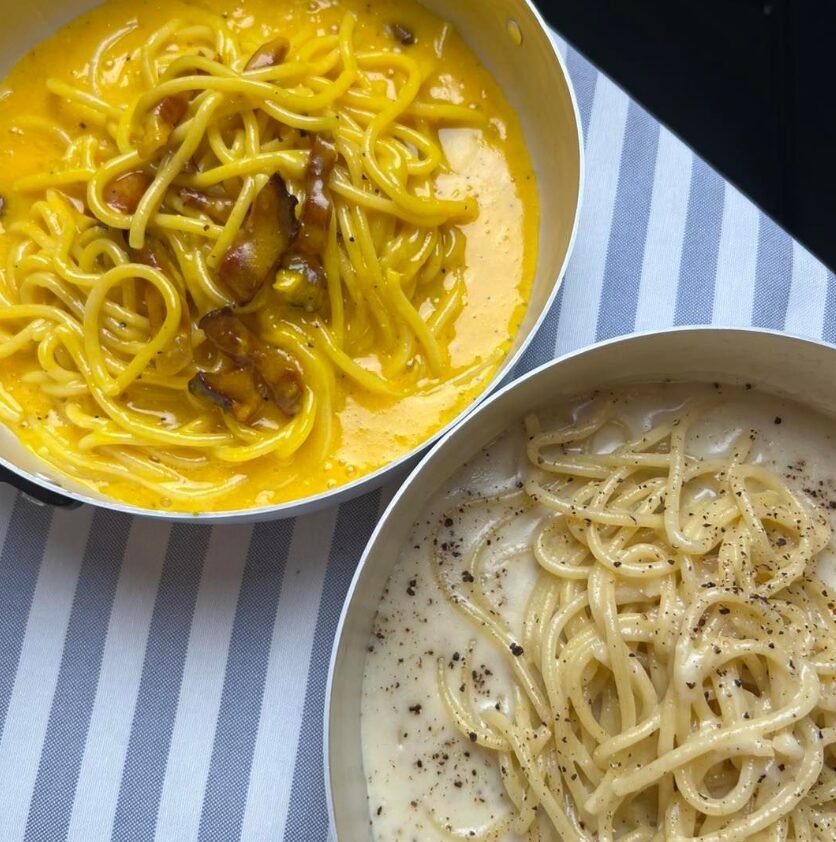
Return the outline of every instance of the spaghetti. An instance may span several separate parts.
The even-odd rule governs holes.
[[[496,758],[511,810],[478,830],[437,823],[446,837],[471,839],[650,840],[831,840],[836,832],[836,619],[833,597],[815,575],[814,562],[832,536],[825,514],[772,471],[747,461],[755,434],[740,435],[728,456],[695,457],[689,452],[688,435],[703,410],[691,407],[634,437],[609,400],[602,400],[584,418],[565,428],[528,418],[524,483],[504,496],[510,514],[492,517],[461,558],[453,558],[449,537],[434,543],[433,568],[438,585],[452,606],[490,639],[513,675],[513,692],[493,705],[474,704],[468,658],[449,680],[447,663],[439,661],[438,688],[450,719],[461,733]],[[503,547],[510,557],[532,551],[539,570],[520,628],[512,627],[488,592],[483,568],[486,551],[502,553],[504,528],[525,512],[536,524],[529,544]],[[494,506],[496,501],[469,500],[466,507]]]
[[[106,492],[142,485],[154,504],[189,510],[233,505],[252,475],[249,464],[270,462],[270,493],[285,485],[287,497],[312,463],[324,464],[338,445],[337,413],[349,390],[393,404],[464,377],[480,381],[498,365],[506,347],[463,361],[448,350],[467,300],[465,228],[480,216],[476,197],[442,186],[451,173],[439,133],[452,126],[483,134],[490,112],[434,96],[424,56],[414,57],[407,27],[390,28],[379,46],[358,46],[358,15],[342,11],[331,27],[301,27],[261,37],[212,12],[191,10],[187,18],[170,20],[129,51],[122,44],[138,33],[135,21],[105,37],[91,59],[87,86],[49,78],[45,85],[75,119],[75,132],[44,118],[21,118],[21,125],[63,150],[51,170],[24,176],[14,184],[11,200],[30,209],[7,225],[7,260],[0,287],[0,359],[29,355],[20,381],[40,395],[36,419],[9,386],[0,393],[0,414],[43,458],[83,483]],[[123,103],[125,85],[135,85],[137,93]]]

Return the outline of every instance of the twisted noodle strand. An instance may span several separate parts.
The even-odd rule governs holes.
[[[51,78],[46,87],[84,120],[78,134],[46,119],[21,116],[20,125],[46,135],[63,157],[50,171],[19,179],[14,189],[31,197],[30,217],[8,227],[12,243],[2,285],[0,358],[30,352],[35,366],[23,379],[50,401],[50,424],[41,428],[8,393],[0,393],[0,414],[7,423],[26,424],[37,453],[95,488],[117,477],[138,476],[175,508],[227,493],[228,483],[216,488],[191,474],[212,458],[235,466],[272,455],[286,461],[304,447],[325,454],[333,431],[334,373],[376,395],[399,399],[465,373],[451,368],[447,345],[464,299],[464,236],[459,226],[478,214],[474,199],[437,198],[434,179],[447,171],[437,132],[448,125],[483,126],[481,112],[434,98],[424,90],[425,73],[413,57],[399,50],[357,51],[354,42],[355,15],[345,13],[338,32],[298,38],[281,64],[247,71],[250,49],[221,17],[195,10],[193,20],[172,20],[146,39],[132,62],[125,61],[123,41],[137,26],[131,22],[105,38],[92,56],[87,87]],[[280,174],[298,196],[302,192],[313,132],[330,132],[340,156],[329,182],[334,208],[322,262],[327,280],[327,306],[316,314],[289,314],[277,308],[270,288],[239,312],[257,317],[260,335],[287,351],[303,371],[305,392],[297,417],[289,419],[274,411],[256,425],[236,424],[188,394],[188,383],[199,368],[213,368],[198,322],[203,313],[232,303],[212,274],[240,232],[255,197],[273,174]],[[145,128],[160,108],[180,96],[188,101],[186,112],[159,150],[144,146]],[[149,180],[133,212],[108,202],[109,186],[138,172]],[[183,201],[184,188],[229,200],[231,211],[221,222]],[[172,271],[138,261],[138,253],[157,242],[173,257]],[[115,104],[130,67],[138,68],[141,91],[127,106]],[[81,419],[96,419],[92,431]],[[245,477],[232,473],[233,486]],[[190,345],[194,355],[177,352]]]
[[[525,511],[538,517],[530,548],[540,569],[525,612],[521,638],[487,598],[478,566],[466,560],[466,581],[455,575],[443,542],[435,541],[433,572],[450,604],[487,634],[512,670],[515,702],[470,708],[455,687],[467,688],[467,669],[450,683],[442,659],[437,678],[442,700],[456,728],[498,759],[513,812],[490,827],[469,829],[486,839],[504,838],[512,827],[534,841],[546,826],[557,840],[717,842],[754,839],[831,840],[836,834],[836,612],[833,597],[814,574],[815,557],[831,542],[830,527],[822,512],[765,467],[745,462],[754,435],[745,434],[726,458],[697,459],[687,451],[688,431],[707,408],[694,408],[634,439],[606,401],[572,427],[550,430],[536,417],[529,418],[524,490],[511,515],[491,515],[470,553],[479,555],[489,534],[495,552],[503,553],[502,526]],[[596,434],[606,425],[622,428],[624,443],[603,453],[595,446]],[[469,508],[495,512],[497,499],[469,501]],[[467,838],[468,828],[447,830],[455,838]],[[524,803],[520,794],[528,789],[535,800]]]

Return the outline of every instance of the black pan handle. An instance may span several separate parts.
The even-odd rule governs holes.
[[[74,509],[82,506],[80,502],[25,478],[4,466],[0,465],[0,482],[10,485],[35,501],[46,505],[68,509]]]

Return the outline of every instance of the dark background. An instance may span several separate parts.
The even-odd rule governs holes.
[[[831,267],[836,267],[836,13],[836,0],[534,0],[548,21],[572,44]]]

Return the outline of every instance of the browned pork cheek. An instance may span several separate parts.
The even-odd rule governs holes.
[[[321,255],[325,250],[333,206],[327,185],[338,158],[335,145],[318,133],[313,141],[306,169],[305,182],[305,197],[300,218],[301,228],[298,244],[299,248],[309,254]]]
[[[266,396],[284,413],[291,416],[298,412],[303,390],[301,374],[291,356],[281,349],[264,342],[256,336],[230,308],[224,308],[207,313],[201,320],[199,325],[212,345],[229,359],[236,369],[254,371],[253,388]]]
[[[174,129],[186,113],[193,94],[189,92],[181,92],[164,97],[150,110],[143,124],[143,135],[139,148],[140,154],[145,158],[149,158],[166,145]]]
[[[218,372],[201,372],[189,382],[189,389],[192,394],[217,405],[225,412],[230,412],[240,423],[246,423],[254,418],[265,398],[257,381],[257,373],[252,368],[236,368]]]
[[[300,276],[300,283],[290,291],[285,294],[285,299],[291,306],[304,309],[309,312],[318,312],[324,304],[327,285],[327,278],[322,264],[318,257],[311,255],[297,253],[286,256],[282,263],[283,268]]]
[[[222,225],[226,223],[234,204],[232,200],[222,196],[212,195],[186,187],[180,187],[177,192],[180,198],[185,206],[202,212],[215,222]]]
[[[148,174],[141,170],[134,170],[122,174],[109,183],[103,191],[103,197],[106,204],[113,209],[127,215],[134,214],[152,180]]]
[[[245,71],[251,71],[278,65],[282,63],[286,57],[290,46],[288,39],[279,36],[263,44],[252,54],[245,67]]]
[[[254,200],[246,220],[234,243],[223,257],[218,268],[218,278],[234,298],[235,302],[242,305],[249,303],[262,287],[296,237],[299,227],[295,213],[296,199],[290,194],[284,181],[279,174],[274,174]]]
[[[402,24],[398,23],[392,23],[387,25],[386,30],[390,37],[404,46],[412,46],[416,41],[415,35],[409,28]]]

